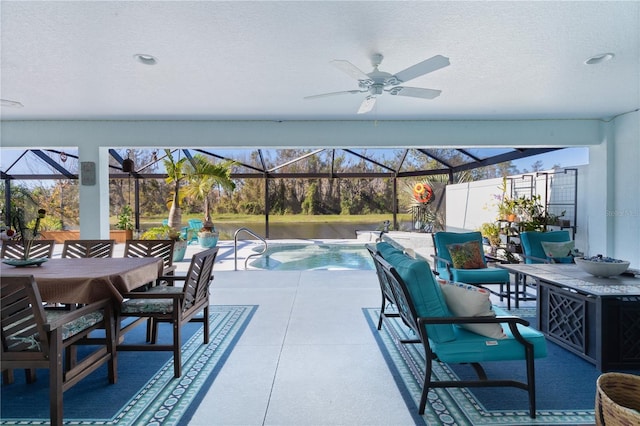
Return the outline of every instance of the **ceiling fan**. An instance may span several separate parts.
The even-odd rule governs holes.
[[[449,58],[439,55],[434,56],[393,75],[389,73],[377,70],[383,59],[383,54],[374,54],[371,59],[373,70],[367,74],[348,61],[344,60],[333,60],[329,63],[350,76],[358,80],[359,89],[334,92],[309,96],[303,99],[313,99],[336,95],[369,93],[359,107],[358,114],[366,113],[372,110],[376,102],[378,96],[387,91],[392,95],[406,96],[427,99],[432,99],[440,95],[440,90],[412,87],[400,86],[400,84],[450,65]]]

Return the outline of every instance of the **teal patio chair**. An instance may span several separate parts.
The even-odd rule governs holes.
[[[573,263],[573,257],[571,253],[574,247],[570,234],[567,230],[559,230],[561,231],[543,232],[531,231],[521,232],[520,237],[523,251],[522,255],[526,264],[547,263]]]
[[[187,235],[191,232],[191,238],[189,239],[189,243],[192,241],[198,241],[198,236],[197,238],[198,233],[202,228],[204,225],[203,221],[199,219],[189,219],[188,221],[189,227],[187,231]]]
[[[434,246],[434,272],[442,278],[450,281],[470,284],[486,288],[490,292],[500,297],[501,302],[506,296],[507,300],[507,309],[511,309],[511,299],[510,276],[507,270],[487,266],[482,247],[482,236],[479,231],[462,233],[448,232],[437,232],[432,235]],[[499,285],[499,291],[492,290],[487,285]]]

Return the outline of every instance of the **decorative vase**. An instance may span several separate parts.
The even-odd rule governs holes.
[[[216,246],[218,241],[219,235],[218,231],[203,231],[198,233],[198,241],[200,245],[204,248],[212,248]]]
[[[183,261],[185,256],[188,242],[184,240],[178,240],[174,242],[173,262],[178,262]]]

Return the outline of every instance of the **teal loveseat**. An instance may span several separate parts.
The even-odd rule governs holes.
[[[377,268],[383,272],[392,290],[393,298],[402,321],[415,332],[416,338],[405,343],[423,344],[426,363],[423,389],[419,406],[419,413],[424,414],[428,392],[432,388],[487,386],[491,387],[506,386],[519,388],[528,391],[530,417],[535,419],[535,376],[534,359],[545,357],[547,353],[546,340],[542,333],[530,327],[528,321],[507,314],[501,309],[490,304],[486,290],[462,284],[457,285],[445,282],[438,282],[426,261],[412,258],[384,241],[369,249]],[[463,298],[449,299],[448,305],[445,292],[450,290],[447,285],[457,287],[453,290],[469,291],[472,297],[486,295],[488,313],[480,315],[466,316],[455,316],[449,306],[454,300],[457,311]],[[498,362],[507,360],[522,360],[526,371],[527,381],[488,379],[480,362]],[[436,361],[447,363],[470,363],[478,375],[479,380],[437,381],[432,376],[432,364]],[[463,327],[488,327],[479,331],[486,333],[490,329],[491,333],[498,333],[500,337],[489,337]]]

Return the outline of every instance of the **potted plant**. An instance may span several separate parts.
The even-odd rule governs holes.
[[[189,179],[184,192],[187,197],[203,202],[204,221],[204,225],[199,232],[199,240],[202,233],[203,238],[215,239],[217,244],[218,234],[212,222],[211,215],[211,208],[215,194],[216,187],[229,191],[233,191],[236,186],[230,176],[231,168],[235,163],[231,161],[227,161],[217,164],[211,162],[205,157],[199,154],[194,156],[190,164],[192,168],[189,173]],[[214,245],[207,247],[215,247],[215,243]]]
[[[204,248],[212,248],[216,246],[219,238],[219,232],[215,230],[215,227],[211,221],[205,221],[203,226],[198,232],[198,241],[200,245]]]
[[[116,229],[115,231],[111,231],[111,238],[119,242],[124,242],[133,238],[133,234],[134,224],[132,218],[133,211],[129,205],[124,205],[120,213],[117,218]]]
[[[486,222],[481,225],[479,230],[484,238],[486,238],[490,246],[494,247],[498,247],[501,243],[500,234],[500,228],[498,224],[494,223]]]
[[[183,260],[185,256],[188,242],[184,240],[179,232],[167,225],[161,225],[163,226],[152,227],[141,234],[140,239],[144,240],[148,240],[169,239],[174,240],[173,262],[178,262]]]

